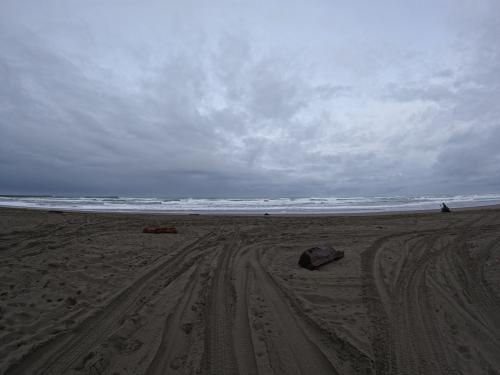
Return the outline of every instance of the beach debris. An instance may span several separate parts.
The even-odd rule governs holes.
[[[177,229],[174,227],[147,227],[143,229],[143,233],[151,233],[155,234],[166,233],[171,233],[175,234],[178,233]]]
[[[310,248],[304,251],[300,256],[298,264],[302,267],[312,270],[318,269],[321,266],[344,257],[344,252],[336,250],[329,246],[325,245]]]
[[[451,212],[450,208],[443,202],[441,208],[441,212]]]

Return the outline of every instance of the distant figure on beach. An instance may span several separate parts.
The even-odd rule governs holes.
[[[451,212],[450,208],[443,202],[442,204],[441,211],[442,212]]]

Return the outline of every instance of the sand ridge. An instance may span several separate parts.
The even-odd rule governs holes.
[[[447,374],[498,373],[500,369],[500,294],[500,209],[470,210],[450,214],[428,213],[374,216],[262,217],[133,215],[129,214],[59,213],[25,210],[1,209],[0,214],[0,374],[391,374]],[[300,254],[306,247],[327,243],[345,252],[345,258],[312,272],[296,265]],[[175,225],[180,234],[151,235],[142,233],[142,226]]]

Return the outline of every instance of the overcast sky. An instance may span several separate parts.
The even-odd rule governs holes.
[[[369,1],[235,1],[1,0],[0,5],[0,193],[148,195],[195,197],[253,196],[400,195],[500,192],[500,2],[495,0]]]

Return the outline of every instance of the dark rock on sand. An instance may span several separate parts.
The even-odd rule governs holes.
[[[341,251],[338,251],[328,246],[318,246],[305,250],[301,255],[299,261],[299,265],[305,268],[312,270],[316,269],[323,265],[338,259],[343,258],[345,252]]]

